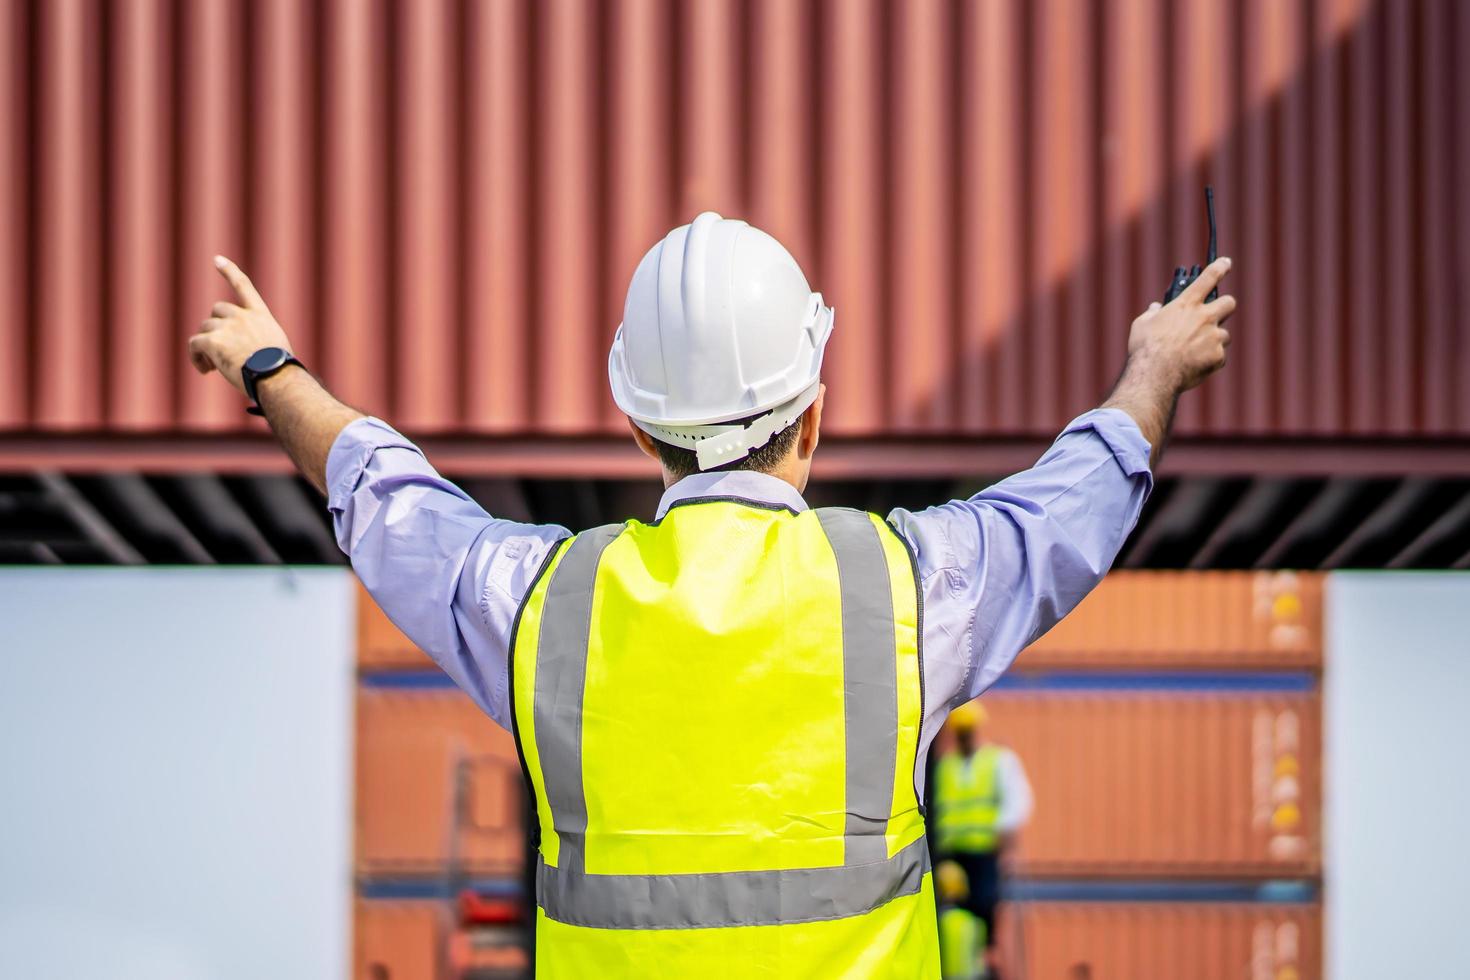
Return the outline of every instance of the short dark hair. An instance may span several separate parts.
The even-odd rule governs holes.
[[[752,451],[746,456],[703,472],[725,472],[743,470],[770,472],[777,468],[795,445],[801,429],[801,417],[772,436],[766,444]],[[652,438],[662,465],[678,480],[700,471],[695,451]],[[730,423],[746,425],[763,416],[756,415]]]

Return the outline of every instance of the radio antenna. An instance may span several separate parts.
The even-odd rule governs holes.
[[[1207,263],[1213,263],[1217,257],[1217,241],[1216,220],[1213,189],[1211,185],[1205,185],[1205,194],[1208,219],[1209,237],[1208,244]]]

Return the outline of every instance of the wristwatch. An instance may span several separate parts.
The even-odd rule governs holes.
[[[305,368],[301,361],[288,351],[278,347],[267,347],[257,351],[248,358],[241,369],[243,388],[252,404],[246,409],[250,415],[264,416],[255,391],[260,380],[270,376],[290,364],[296,364]]]

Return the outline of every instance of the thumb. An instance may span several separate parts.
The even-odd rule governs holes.
[[[1162,308],[1162,302],[1155,301],[1150,304],[1146,312],[1151,313],[1158,311]]]

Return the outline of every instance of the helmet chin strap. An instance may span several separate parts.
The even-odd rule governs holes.
[[[777,406],[748,424],[717,423],[674,427],[633,419],[634,424],[654,438],[695,452],[699,471],[706,471],[745,458],[752,452],[767,444],[772,437],[795,422],[815,400],[821,382],[817,380],[791,400]]]

